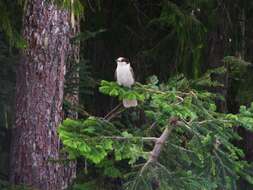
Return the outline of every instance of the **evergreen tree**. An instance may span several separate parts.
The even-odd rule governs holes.
[[[22,53],[22,57],[18,66],[17,72],[16,93],[16,110],[15,125],[12,130],[11,159],[11,172],[10,177],[12,182],[16,184],[23,184],[43,190],[53,190],[66,188],[67,184],[73,176],[73,173],[69,171],[60,163],[56,161],[60,159],[60,142],[57,135],[56,129],[62,119],[62,106],[63,100],[64,78],[66,70],[66,62],[70,45],[70,14],[68,10],[61,9],[51,2],[44,0],[30,0],[26,2],[23,26],[23,36],[26,42],[26,47]]]

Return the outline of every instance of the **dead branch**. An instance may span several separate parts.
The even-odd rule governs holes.
[[[105,116],[104,117],[105,120],[110,120],[111,118],[111,116],[116,115],[114,114],[119,112],[117,111],[121,108],[122,104],[121,103],[119,104],[114,108]]]
[[[157,162],[157,160],[160,154],[163,147],[172,131],[172,129],[178,126],[183,125],[183,122],[179,121],[178,122],[178,118],[172,118],[169,120],[169,124],[165,129],[159,138],[156,139],[155,145],[153,149],[150,153],[148,161],[146,162],[140,172],[140,176],[149,164],[153,162]]]

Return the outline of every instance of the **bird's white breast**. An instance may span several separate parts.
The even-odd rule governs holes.
[[[120,85],[122,85],[126,87],[130,87],[134,84],[134,80],[133,75],[131,72],[130,68],[130,64],[127,64],[123,65],[118,65],[116,71],[117,83]]]

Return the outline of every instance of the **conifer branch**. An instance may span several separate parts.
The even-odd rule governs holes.
[[[172,131],[172,129],[178,126],[180,126],[184,124],[183,122],[179,121],[178,122],[178,118],[170,118],[169,122],[169,126],[167,126],[159,138],[156,139],[155,145],[153,149],[150,153],[148,161],[146,162],[141,170],[140,174],[141,176],[143,172],[149,164],[153,162],[157,162],[157,160],[161,152],[164,145]]]

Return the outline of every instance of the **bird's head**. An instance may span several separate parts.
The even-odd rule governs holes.
[[[123,57],[120,57],[116,59],[117,64],[122,66],[128,64],[129,64],[129,60],[128,59]]]

